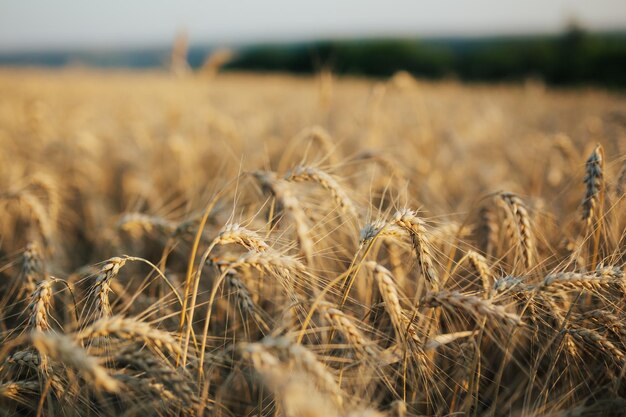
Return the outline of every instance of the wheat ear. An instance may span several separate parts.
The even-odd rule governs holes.
[[[105,368],[98,364],[97,359],[91,356],[83,349],[77,345],[72,339],[65,335],[37,331],[32,333],[30,337],[32,345],[43,355],[47,355],[54,360],[74,369],[94,384],[95,388],[101,388],[109,392],[117,392],[120,388],[120,384],[113,378],[109,374]]]

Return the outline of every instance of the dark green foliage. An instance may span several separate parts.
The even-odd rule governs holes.
[[[609,86],[626,87],[626,34],[589,34],[577,28],[572,28],[563,35],[557,36],[463,39],[443,39],[419,41],[408,39],[341,41],[324,42],[296,45],[275,45],[257,46],[242,50],[228,68],[235,69],[272,71],[276,70],[300,73],[312,73],[326,67],[337,73],[386,77],[399,70],[405,70],[422,77],[435,78],[453,76],[466,80],[496,81],[522,80],[528,77],[539,77],[552,84],[565,85],[588,83]]]

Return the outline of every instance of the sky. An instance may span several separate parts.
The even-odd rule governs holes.
[[[473,36],[530,33],[553,33],[562,30],[571,19],[575,19],[588,29],[603,30],[626,29],[626,0],[310,0],[16,0],[0,0],[0,51],[21,51],[72,48],[95,49],[169,45],[179,30],[186,30],[192,44],[219,44],[250,43],[266,41],[291,41],[324,38],[376,36]]]

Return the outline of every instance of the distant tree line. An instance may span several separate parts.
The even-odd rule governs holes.
[[[620,87],[626,87],[626,33],[592,34],[574,26],[560,36],[545,36],[469,39],[448,39],[426,40],[402,39],[319,42],[295,45],[265,45],[243,49],[225,68],[270,71],[285,71],[297,73],[312,73],[324,68],[340,74],[351,74],[381,77],[387,77],[399,70],[404,70],[421,77],[433,78],[454,77],[466,80],[505,81],[536,77],[552,84],[563,85],[588,83]]]

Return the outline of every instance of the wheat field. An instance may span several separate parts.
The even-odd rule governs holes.
[[[177,78],[162,72],[2,69],[0,81],[0,415],[57,416],[515,416],[572,416],[623,415],[626,405],[626,100],[623,95],[590,89],[554,90],[532,81],[522,85],[467,85],[454,81],[426,82],[400,72],[389,80],[275,75],[225,74]]]

